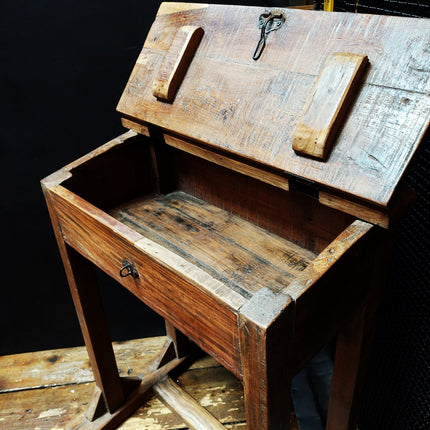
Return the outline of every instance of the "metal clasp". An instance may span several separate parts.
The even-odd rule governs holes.
[[[120,268],[119,275],[122,277],[132,276],[134,278],[138,278],[139,276],[138,272],[134,265],[134,264],[127,260],[123,260],[121,270]]]
[[[261,31],[260,39],[254,52],[253,56],[253,60],[258,60],[262,54],[266,44],[266,39],[268,34],[273,31],[277,30],[281,28],[286,19],[285,15],[282,11],[278,10],[273,10],[269,11],[266,11],[260,15],[258,23],[258,27]]]

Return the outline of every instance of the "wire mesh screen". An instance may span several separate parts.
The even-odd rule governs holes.
[[[430,4],[429,0],[335,0],[334,2],[336,11],[344,11],[361,13],[380,14],[386,14],[413,17],[423,17],[430,18]]]
[[[430,191],[428,175],[430,168],[430,133],[428,133],[421,145],[414,164],[405,178],[406,183],[418,192],[419,197],[414,207],[402,220],[399,230],[390,273],[382,301],[379,320],[370,367],[368,372],[365,393],[360,414],[359,425],[360,430],[410,430],[430,430],[430,266],[429,258],[430,240],[429,235]],[[430,18],[430,0],[334,0],[335,10],[340,11]]]
[[[404,430],[408,429],[421,430],[430,430],[430,290],[429,285],[430,273],[428,253],[430,246],[428,223],[430,206],[430,198],[428,174],[430,167],[430,134],[422,144],[413,168],[405,181],[420,194],[414,207],[403,219],[399,229],[390,272],[381,305],[378,325],[359,422],[361,430]]]

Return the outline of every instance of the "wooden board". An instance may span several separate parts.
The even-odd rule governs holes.
[[[337,132],[358,89],[358,85],[361,81],[369,60],[366,56],[347,53],[336,53],[329,56],[311,93],[293,137],[293,148],[296,153],[313,157],[322,160],[326,159]]]
[[[235,215],[183,192],[173,192],[164,196],[144,197],[125,204],[111,212],[115,218],[144,236],[180,255],[206,271],[247,299],[264,286],[277,291],[281,290],[309,265],[316,255],[287,240],[273,234]]]
[[[284,9],[286,21],[282,28],[268,35],[266,48],[258,62],[251,59],[259,37],[258,18],[265,8],[202,5],[181,12],[165,13],[158,16],[150,32],[117,108],[126,117],[153,124],[201,143],[266,166],[312,180],[324,191],[335,189],[349,196],[384,207],[388,205],[396,187],[428,127],[430,114],[430,53],[427,48],[430,32],[430,20],[356,14],[330,13]],[[341,127],[327,162],[303,158],[292,150],[293,135],[311,91],[328,56],[336,52],[346,52],[368,56],[371,65],[359,93]],[[185,24],[203,27],[205,33],[173,103],[160,103],[151,93],[152,82],[172,43],[176,30]]]
[[[27,353],[0,357],[0,430],[19,429],[62,429],[79,414],[84,412],[93,393],[94,385],[92,374],[84,364],[88,361],[88,356],[84,347],[79,347]],[[224,424],[226,429],[237,430],[246,430],[242,384],[213,359],[203,355],[185,372],[178,379],[178,385]],[[146,366],[160,351],[165,341],[164,336],[155,338],[139,339],[114,344],[114,349],[121,372],[135,376],[142,375]],[[135,430],[140,429],[163,430],[173,429],[184,430],[188,428],[179,416],[172,412],[154,396],[152,397],[118,428],[122,430]],[[297,430],[297,425],[294,415],[291,415],[292,430]],[[85,369],[80,373],[77,369]]]
[[[152,94],[160,100],[169,102],[173,101],[175,94],[183,79],[200,41],[204,33],[202,27],[188,26],[183,26],[178,31],[166,57],[161,65],[152,87]]]

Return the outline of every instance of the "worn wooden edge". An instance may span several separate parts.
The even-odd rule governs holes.
[[[159,264],[166,267],[201,289],[203,287],[205,291],[211,292],[214,297],[222,296],[225,303],[235,310],[239,309],[247,301],[243,296],[227,287],[220,281],[214,278],[208,273],[166,248],[147,238],[143,238],[135,243],[136,248],[142,251]]]
[[[291,421],[290,409],[291,401],[291,361],[295,331],[295,302],[288,294],[275,293],[267,288],[262,288],[243,308],[239,316],[240,340],[246,415],[248,425],[250,429],[288,428],[288,425]]]
[[[130,119],[122,117],[121,120],[122,125],[126,128],[140,134],[150,137],[150,133],[148,127],[148,126],[139,123]]]
[[[187,25],[181,27],[177,30],[176,35],[158,71],[152,86],[152,94],[159,100],[168,102],[172,102],[199,45],[200,41],[204,34],[203,27]]]
[[[366,221],[383,228],[388,229],[396,226],[401,218],[407,210],[411,208],[417,199],[417,192],[407,187],[403,184],[401,184],[387,206],[382,207],[363,202],[353,201],[332,191],[328,191],[320,190],[318,197],[320,203],[324,205],[351,215],[355,216],[360,219]]]
[[[326,273],[332,267],[339,261],[346,252],[354,246],[376,226],[364,221],[356,220],[349,226],[324,249],[308,266],[301,274],[284,289],[285,294],[287,294],[295,300],[296,300]]]
[[[324,205],[355,216],[371,223],[387,229],[390,225],[390,215],[386,209],[374,207],[361,203],[355,202],[326,191],[320,190],[318,196],[319,202]]]
[[[225,155],[215,152],[174,136],[168,134],[164,134],[165,140],[168,145],[176,148],[193,155],[245,175],[259,180],[281,189],[288,191],[289,187],[288,179],[282,175],[278,175],[239,161],[230,158]]]
[[[169,409],[178,414],[191,429],[198,430],[202,429],[209,430],[224,430],[225,428],[208,410],[203,407],[192,397],[169,377],[166,377],[153,386],[153,390],[156,395]]]
[[[266,287],[263,287],[256,293],[253,296],[240,310],[239,316],[241,321],[253,321],[251,322],[263,330],[267,330],[278,317],[293,301],[292,297],[288,294],[284,292],[276,293]]]
[[[166,15],[180,12],[184,12],[192,10],[205,9],[210,5],[204,3],[198,4],[200,3],[195,3],[173,2],[162,2],[158,10],[157,16]]]
[[[72,170],[92,159],[110,150],[115,147],[120,145],[133,138],[139,135],[134,130],[130,130],[116,137],[108,142],[85,155],[70,163],[65,166],[64,167],[41,180],[42,187],[49,188],[55,187],[71,177],[72,175]]]

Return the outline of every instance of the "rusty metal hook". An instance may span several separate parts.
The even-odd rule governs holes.
[[[270,11],[266,11],[260,15],[259,19],[258,26],[261,30],[260,38],[257,45],[253,55],[253,60],[258,60],[261,56],[264,49],[266,45],[266,41],[267,35],[271,32],[279,29],[285,21],[285,16],[283,12],[278,10],[274,10]]]
[[[122,261],[122,266],[119,272],[120,277],[124,278],[128,276],[132,276],[134,278],[138,278],[139,276],[138,272],[134,264],[127,260]]]

